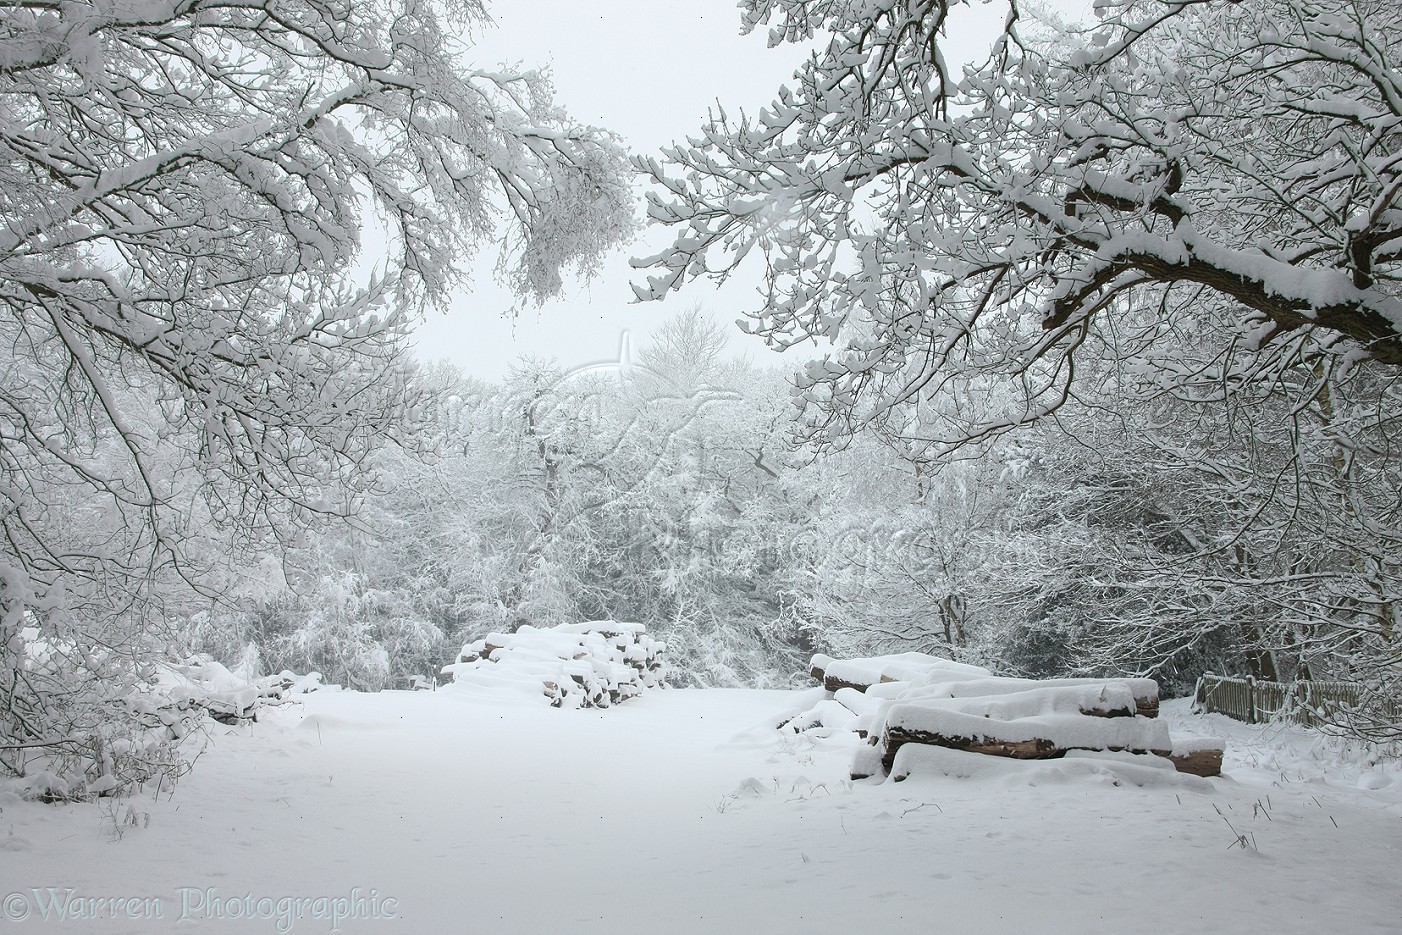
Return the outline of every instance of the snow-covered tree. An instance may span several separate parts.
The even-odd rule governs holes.
[[[242,529],[247,541],[284,533],[313,517],[354,512],[372,451],[397,434],[404,404],[415,393],[404,376],[403,338],[413,318],[463,284],[462,261],[485,239],[502,242],[501,273],[524,298],[543,298],[558,290],[564,270],[587,270],[632,227],[625,157],[607,133],[575,124],[551,103],[549,84],[538,72],[468,66],[461,38],[487,23],[476,1],[353,3],[348,0],[134,0],[122,3],[11,3],[0,10],[0,525],[0,734],[5,768],[20,771],[31,754],[82,753],[92,738],[70,725],[104,721],[66,705],[98,677],[87,653],[93,645],[125,646],[109,629],[117,617],[138,631],[162,575],[173,573],[197,589],[204,583],[184,542],[204,525]],[[72,671],[36,670],[26,659],[35,635],[51,649],[64,647]]]
[[[1065,28],[1013,1],[986,61],[965,67],[946,59],[945,27],[981,6],[943,0],[750,0],[742,4],[745,30],[769,28],[770,42],[817,45],[790,85],[757,116],[718,115],[694,139],[638,164],[655,179],[651,218],[679,229],[672,247],[634,263],[654,270],[638,295],[658,299],[696,276],[728,277],[749,254],[760,254],[766,271],[765,299],[748,326],[779,350],[815,339],[833,348],[797,374],[802,436],[822,449],[842,448],[857,432],[873,430],[918,465],[986,452],[993,439],[1049,418],[1118,417],[1150,430],[1156,458],[1184,496],[1230,507],[1204,525],[1185,520],[1197,566],[1180,561],[1135,587],[1207,585],[1274,620],[1258,633],[1299,634],[1306,645],[1349,644],[1353,675],[1397,685],[1399,601],[1396,429],[1402,405],[1402,158],[1402,11],[1395,3],[1336,0],[1264,0],[1252,3],[1097,0],[1094,26]],[[1286,648],[1263,635],[1261,651]]]
[[[653,220],[681,228],[673,247],[638,264],[662,269],[638,293],[657,298],[699,275],[725,277],[756,247],[767,265],[767,299],[750,326],[778,348],[821,337],[838,349],[803,372],[808,435],[823,441],[841,438],[854,426],[880,423],[917,398],[960,393],[966,374],[997,375],[1010,390],[1000,407],[918,442],[931,457],[1055,411],[1066,403],[1091,357],[1147,367],[1175,387],[1220,381],[1232,385],[1309,357],[1330,370],[1373,362],[1401,364],[1402,180],[1396,149],[1402,110],[1402,71],[1396,66],[1402,14],[1394,4],[1315,0],[1240,3],[1101,0],[1098,26],[1072,31],[1025,28],[1016,2],[987,62],[961,71],[945,60],[941,33],[967,5],[943,0],[856,2],[753,0],[743,4],[745,29],[769,26],[771,44],[830,35],[771,106],[753,118],[720,115],[692,142],[640,163],[660,188],[650,199]],[[1207,328],[1222,333],[1211,357],[1192,366],[1179,363],[1179,341]]]

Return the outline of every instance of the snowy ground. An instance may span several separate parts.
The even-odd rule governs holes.
[[[1052,771],[870,785],[845,781],[853,737],[782,737],[769,727],[814,695],[756,691],[655,691],[612,710],[556,710],[526,698],[484,700],[449,688],[435,693],[319,693],[248,728],[222,728],[173,798],[130,800],[114,818],[110,804],[59,807],[0,800],[0,927],[12,932],[327,932],[335,926],[342,932],[476,933],[849,933],[853,932],[1024,933],[1179,931],[1247,933],[1395,933],[1402,929],[1402,774],[1396,761],[1375,766],[1307,734],[1191,717],[1175,702],[1164,708],[1177,727],[1229,737],[1226,776],[1140,787],[1106,773],[1058,777]],[[71,888],[67,911],[101,918],[57,921],[52,901]],[[214,909],[264,918],[216,921]]]

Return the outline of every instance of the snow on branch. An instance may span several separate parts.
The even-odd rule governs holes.
[[[1054,412],[1064,403],[1072,375],[1121,353],[1111,332],[1164,327],[1138,354],[1171,380],[1179,322],[1162,319],[1169,308],[1238,323],[1222,340],[1261,356],[1260,376],[1298,361],[1297,350],[1386,365],[1402,365],[1402,159],[1402,72],[1397,69],[1402,22],[1395,6],[1307,0],[1236,4],[1101,0],[1092,26],[1064,26],[1010,5],[1006,26],[984,60],[955,75],[940,53],[944,23],[967,14],[961,3],[756,0],[743,5],[745,30],[769,26],[771,44],[817,40],[817,50],[759,116],[734,120],[720,113],[698,136],[636,166],[654,179],[650,216],[678,230],[670,248],[634,263],[658,271],[637,288],[639,299],[656,299],[698,277],[725,278],[756,255],[765,272],[764,302],[751,311],[749,328],[780,350],[817,338],[835,345],[824,361],[797,377],[804,436],[820,446],[840,445],[851,432],[901,421],[891,412],[924,400],[947,400],[977,374],[1006,386],[1006,403],[930,441],[932,458]]]

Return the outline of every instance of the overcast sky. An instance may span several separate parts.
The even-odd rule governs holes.
[[[801,61],[804,51],[790,45],[768,50],[763,34],[739,36],[739,13],[733,0],[498,0],[489,10],[497,24],[476,41],[474,57],[481,64],[515,61],[551,69],[558,101],[579,121],[605,127],[620,135],[633,152],[650,153],[699,129],[718,99],[730,111],[754,111],[770,102]],[[737,319],[742,308],[754,307],[755,280],[733,282],[720,291],[701,281],[661,303],[633,304],[629,281],[638,275],[627,266],[628,255],[655,252],[667,239],[667,231],[654,228],[625,251],[620,251],[590,284],[567,283],[563,297],[538,309],[530,307],[514,320],[505,314],[512,306],[510,295],[491,280],[494,252],[489,246],[475,265],[474,290],[458,298],[448,316],[434,316],[417,332],[419,355],[425,359],[449,358],[471,375],[494,380],[505,374],[513,360],[525,355],[554,359],[567,368],[616,360],[622,333],[629,331],[634,347],[646,342],[648,332],[669,315],[693,304],[702,304],[722,323]],[[773,355],[758,341],[737,331],[732,345],[762,361]],[[995,2],[981,18],[998,24],[1005,8]],[[972,59],[978,38],[964,42]]]

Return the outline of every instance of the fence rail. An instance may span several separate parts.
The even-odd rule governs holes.
[[[1288,683],[1218,676],[1208,673],[1198,680],[1194,695],[1194,709],[1212,713],[1220,713],[1248,723],[1262,723],[1278,719],[1288,719],[1305,726],[1343,723],[1365,706],[1365,686],[1353,682],[1299,681]],[[1386,704],[1392,718],[1397,716],[1396,705]]]

